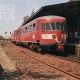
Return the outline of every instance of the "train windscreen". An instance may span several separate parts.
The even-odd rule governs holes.
[[[51,28],[50,23],[46,23],[46,30],[51,30]]]
[[[41,29],[44,30],[52,30],[50,23],[42,23],[42,25]]]
[[[58,22],[56,23],[51,23],[52,30],[63,30],[64,31],[65,24],[63,23]]]
[[[51,22],[53,23],[42,23],[42,28],[41,26],[42,30],[63,30],[64,32],[65,28],[65,24],[64,23],[60,23],[60,22],[55,23]]]

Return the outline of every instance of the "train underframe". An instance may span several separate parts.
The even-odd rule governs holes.
[[[56,51],[64,52],[65,46],[65,44],[59,44],[57,43],[49,45],[43,45],[39,43],[26,42],[22,42],[12,41],[17,45],[22,45],[32,50],[40,52],[43,51],[47,51],[51,50]]]

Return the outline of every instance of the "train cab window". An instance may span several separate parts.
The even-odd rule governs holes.
[[[66,30],[64,29],[65,25],[64,23],[63,23],[61,23],[61,30]]]
[[[61,30],[61,24],[62,23],[58,22],[56,24],[56,30]]]
[[[44,30],[46,30],[45,23],[42,23],[41,25],[41,29]]]
[[[51,30],[51,28],[50,23],[46,23],[46,30]]]
[[[52,30],[55,30],[55,23],[51,23]]]

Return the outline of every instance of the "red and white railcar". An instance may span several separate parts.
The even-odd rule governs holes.
[[[45,16],[37,18],[32,21],[31,21],[20,27],[13,33],[15,34],[11,36],[15,36],[12,38],[15,42],[19,43],[23,43],[29,46],[29,47],[35,49],[33,48],[37,48],[37,50],[41,50],[45,45],[45,47],[50,46],[51,49],[52,47],[56,46],[55,48],[58,50],[64,50],[64,45],[66,42],[66,19],[64,17],[56,16]]]

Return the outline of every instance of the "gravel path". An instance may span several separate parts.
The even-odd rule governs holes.
[[[22,75],[20,77],[16,77],[15,79],[20,80],[78,80],[74,78],[64,74],[59,71],[56,70],[52,68],[37,61],[33,59],[32,59],[29,57],[21,53],[23,52],[19,51],[19,49],[21,50],[21,48],[19,47],[14,46],[11,44],[5,44],[7,45],[3,45],[3,47],[9,57],[14,61],[15,61],[16,64],[18,69],[21,71]],[[62,60],[58,59],[53,56],[45,55],[37,54],[34,52],[30,50],[26,49],[27,50],[22,49],[23,50],[27,53],[25,54],[29,54],[37,57],[38,58],[42,59],[47,62],[53,64],[53,65],[62,69],[64,69],[68,71],[69,65],[71,65],[70,67],[73,66],[72,68],[71,71],[76,67],[77,67],[79,66],[74,66],[74,63],[73,65],[69,62],[69,63],[64,60]],[[76,65],[80,65],[80,64],[75,64]]]

